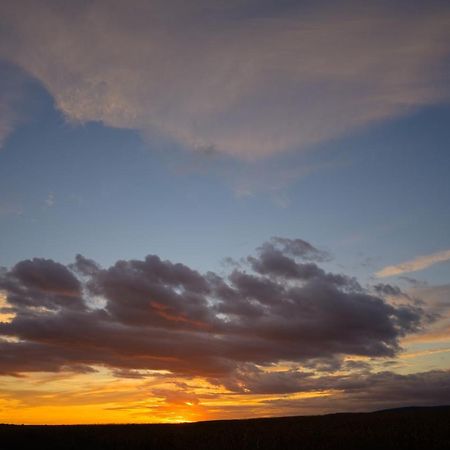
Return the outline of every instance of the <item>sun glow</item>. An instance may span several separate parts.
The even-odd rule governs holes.
[[[31,424],[74,424],[123,423],[177,423],[229,418],[283,415],[283,410],[272,406],[281,396],[275,395],[236,394],[218,386],[214,386],[204,379],[198,378],[186,380],[159,374],[135,379],[118,378],[110,370],[97,366],[94,373],[76,373],[64,372],[53,374],[41,372],[19,378],[10,376],[3,377],[0,383],[0,423]],[[332,396],[330,390],[310,393],[299,393],[282,396],[284,400],[298,400]]]

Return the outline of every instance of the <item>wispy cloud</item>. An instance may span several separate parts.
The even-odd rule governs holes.
[[[50,208],[54,206],[55,202],[55,196],[53,192],[50,192],[47,196],[45,200],[45,204],[47,208]]]
[[[69,120],[77,122],[100,121],[109,126],[137,129],[151,139],[162,136],[197,151],[207,149],[250,160],[294,150],[301,151],[313,144],[337,137],[369,124],[404,114],[418,107],[444,101],[449,98],[446,61],[450,52],[450,9],[428,2],[418,9],[394,8],[387,2],[350,2],[332,7],[329,2],[315,2],[312,8],[305,8],[299,3],[267,1],[272,13],[269,17],[260,6],[253,8],[245,1],[149,1],[131,0],[127,2],[104,0],[61,4],[52,0],[38,2],[19,0],[0,4],[0,26],[3,30],[0,55],[18,65],[40,81],[54,97],[56,104]]]
[[[0,201],[0,219],[1,217],[12,216],[21,216],[24,212],[23,208],[19,203],[12,201]]]
[[[386,277],[393,276],[405,273],[420,271],[440,262],[444,262],[450,260],[450,249],[442,251],[427,255],[419,256],[411,260],[395,265],[387,266],[376,272],[376,277]]]
[[[450,284],[430,286],[418,284],[407,293],[416,298],[420,298],[427,306],[429,312],[435,316],[435,321],[428,327],[414,336],[409,336],[404,339],[403,343],[424,343],[443,342],[450,343]]]

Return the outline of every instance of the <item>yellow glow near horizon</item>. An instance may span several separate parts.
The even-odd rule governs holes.
[[[214,385],[201,378],[190,379],[184,382],[183,391],[175,385],[181,381],[176,378],[168,379],[156,376],[143,379],[121,379],[114,376],[108,370],[101,368],[96,373],[78,374],[64,372],[56,374],[38,373],[21,378],[7,377],[0,377],[0,423],[25,424],[85,424],[128,423],[175,423],[208,420],[281,415],[285,414],[281,408],[271,406],[271,402],[282,399],[297,400],[331,396],[332,392],[326,391],[284,395],[262,395],[236,394]]]
[[[255,394],[231,392],[224,387],[212,384],[206,379],[199,377],[181,378],[164,371],[132,371],[133,377],[143,372],[144,378],[127,378],[121,374],[100,366],[91,373],[60,372],[56,373],[38,372],[20,377],[0,376],[0,423],[23,424],[97,424],[120,423],[175,423],[207,420],[277,416],[328,412],[327,405],[340,398],[340,392],[336,390],[319,390],[310,392],[286,394]],[[400,374],[414,373],[419,369],[424,371],[437,368],[446,368],[450,363],[450,342],[445,345],[416,343],[405,345],[405,349],[396,360],[395,371]],[[371,361],[368,357],[348,356],[345,361],[367,361],[375,372],[386,370],[383,361]],[[260,368],[272,373],[296,368],[289,361],[278,365]],[[335,376],[346,375],[349,371],[336,371]],[[297,410],[290,409],[288,403],[298,404]]]

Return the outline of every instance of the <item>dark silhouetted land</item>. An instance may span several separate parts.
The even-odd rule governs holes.
[[[5,450],[44,448],[48,450],[58,449],[65,450],[92,450],[184,449],[232,450],[247,449],[293,449],[312,450],[327,449],[360,450],[374,449],[379,450],[400,449],[413,450],[450,449],[450,406],[425,408],[407,408],[368,413],[350,413],[279,418],[203,422],[172,425],[108,425],[44,426],[0,425],[0,447]]]

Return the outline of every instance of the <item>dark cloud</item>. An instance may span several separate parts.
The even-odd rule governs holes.
[[[273,237],[270,241],[269,245],[280,248],[285,253],[289,254],[293,256],[298,257],[308,261],[315,261],[319,262],[329,260],[331,256],[326,252],[322,250],[319,250],[313,246],[309,243],[301,239],[291,239],[280,237]],[[267,249],[268,244],[264,245]]]
[[[44,308],[52,310],[61,309],[84,309],[84,303],[81,297],[81,283],[67,267],[51,260],[35,258],[31,260],[25,260],[18,263],[10,270],[0,276],[0,290],[7,292],[8,303],[13,311],[17,310],[22,315],[27,311],[34,308]]]
[[[206,295],[210,289],[206,280],[197,272],[182,264],[173,264],[168,261],[161,261],[158,256],[152,255],[146,257],[145,261],[119,261],[113,266],[108,269],[96,272],[87,283],[91,292],[107,299],[106,310],[112,320],[123,324],[149,326],[164,328],[209,329],[214,319],[211,315],[207,302]]]
[[[86,258],[79,254],[77,254],[75,259],[75,263],[69,266],[73,270],[81,275],[88,276],[93,276],[97,274],[101,267],[94,261],[90,259]]]
[[[393,296],[398,296],[403,295],[403,293],[399,287],[388,284],[379,283],[379,284],[373,286],[374,290],[379,294]]]
[[[263,403],[270,403],[272,407],[282,408],[286,414],[299,412],[303,410],[321,412],[374,410],[386,408],[408,406],[426,406],[450,404],[450,370],[434,370],[432,371],[402,375],[391,372],[367,373],[354,373],[344,376],[312,377],[304,377],[300,374],[288,373],[271,379],[278,378],[279,383],[271,386],[264,380],[251,387],[266,393],[265,387],[269,386],[273,391],[284,383],[287,387],[297,385],[299,391],[308,392],[316,392],[331,389],[334,393],[332,402],[328,396],[293,400],[285,398],[267,400]]]
[[[393,357],[399,349],[399,339],[406,334],[417,331],[428,318],[424,311],[416,305],[393,305],[386,302],[381,291],[376,295],[362,288],[355,279],[339,274],[328,273],[311,261],[321,253],[305,241],[276,238],[260,247],[255,256],[249,257],[247,266],[233,269],[227,278],[211,272],[204,275],[184,265],[161,260],[158,256],[149,256],[142,260],[119,261],[105,270],[94,262],[78,255],[74,264],[67,267],[54,261],[38,259],[22,262],[0,275],[0,288],[7,297],[6,306],[16,315],[11,321],[0,324],[0,373],[9,374],[37,371],[57,371],[63,368],[101,365],[135,374],[140,370],[167,370],[176,375],[197,375],[225,381],[251,367],[272,365],[282,361],[290,361],[308,370],[333,371],[341,367],[342,358],[347,355],[378,357]],[[91,298],[102,298],[102,304],[94,302]],[[287,375],[276,375],[285,381]]]
[[[340,369],[347,372],[334,374],[320,375],[312,371],[290,370],[267,372],[253,366],[242,367],[223,383],[227,388],[243,395],[257,394],[262,395],[279,395],[277,399],[262,400],[262,404],[270,404],[271,408],[282,410],[284,414],[297,414],[303,411],[320,413],[327,412],[373,410],[385,408],[416,405],[437,405],[450,403],[450,370],[437,370],[405,375],[387,371],[374,373],[370,371],[367,363],[356,361],[347,361]],[[291,399],[287,394],[301,393],[310,394],[303,398]],[[332,401],[329,395],[331,391]]]
[[[257,257],[249,256],[247,260],[253,271],[265,276],[297,280],[307,280],[320,279],[343,288],[347,287],[354,291],[361,290],[360,286],[355,279],[341,274],[326,273],[312,261],[321,262],[329,259],[328,254],[315,248],[305,241],[298,239],[294,240],[276,237],[265,243],[259,248]]]
[[[80,291],[80,283],[68,269],[63,265],[50,260],[34,258],[33,260],[28,260],[22,261],[15,265],[11,271],[11,275],[17,279],[22,285],[32,289],[36,289],[43,292],[56,293],[69,296],[79,295]]]
[[[422,287],[427,285],[427,283],[423,281],[418,280],[414,278],[406,276],[399,276],[398,278],[408,283],[410,286],[415,287]]]

